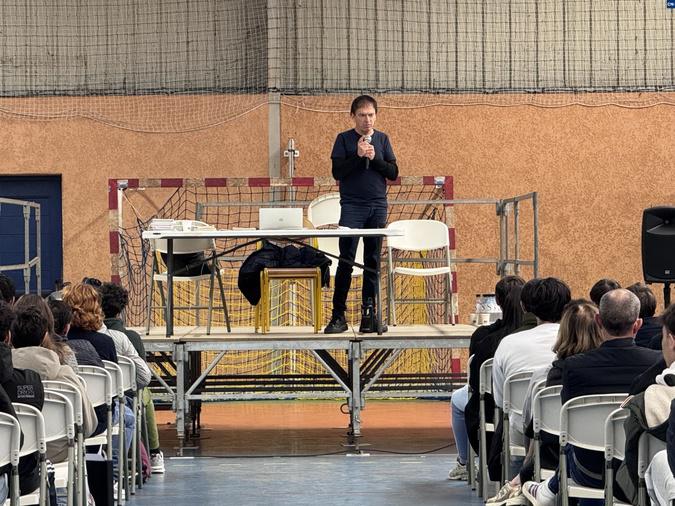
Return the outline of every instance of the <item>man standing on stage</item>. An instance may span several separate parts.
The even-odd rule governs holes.
[[[339,225],[351,228],[385,228],[387,219],[386,178],[393,181],[399,176],[395,156],[388,137],[385,133],[374,130],[377,111],[377,101],[372,97],[364,95],[354,99],[351,105],[350,115],[354,123],[354,128],[338,134],[331,155],[333,177],[339,182],[341,213]],[[352,266],[348,261],[354,262],[359,238],[339,238],[340,257],[346,261],[339,261],[335,278],[332,317],[324,332],[330,334],[343,332],[348,329],[345,316],[347,295],[351,284]],[[377,332],[375,318],[365,316],[374,314],[376,273],[364,269],[362,296],[364,311],[359,332]],[[367,268],[376,269],[380,261],[382,238],[366,237],[364,241],[364,254],[363,263]]]

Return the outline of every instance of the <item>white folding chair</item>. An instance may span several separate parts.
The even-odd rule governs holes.
[[[503,409],[502,416],[503,424],[502,443],[503,441],[502,464],[502,483],[509,479],[509,471],[511,463],[511,457],[516,456],[525,457],[527,453],[527,449],[522,445],[513,441],[514,436],[511,432],[509,423],[511,415],[518,415],[522,417],[523,413],[523,409],[533,371],[522,371],[510,375],[505,379],[503,389]]]
[[[451,257],[449,246],[449,230],[446,224],[440,221],[420,219],[421,220],[401,220],[390,223],[387,228],[401,230],[405,233],[402,237],[387,237],[388,262],[389,319],[396,326],[395,280],[398,275],[427,277],[443,275],[446,279],[445,290],[445,297],[441,299],[436,298],[424,299],[399,299],[403,302],[419,304],[445,303],[445,320],[455,324],[453,303]],[[414,259],[403,257],[399,259],[394,254],[395,250],[406,252],[429,252],[435,250],[442,250],[445,256],[441,259],[419,258]],[[437,267],[425,267],[395,266],[397,262],[407,263],[429,261],[441,265]]]
[[[12,403],[17,415],[17,419],[20,425],[23,436],[23,444],[19,454],[20,458],[38,452],[39,470],[39,485],[37,490],[21,496],[20,501],[21,506],[28,505],[36,505],[45,506],[47,503],[47,478],[46,455],[45,424],[42,412],[33,406],[19,403]]]
[[[0,468],[10,463],[11,469],[10,481],[11,485],[12,495],[8,501],[10,506],[19,506],[19,480],[18,469],[20,449],[21,429],[18,420],[12,416],[6,413],[0,413]]]
[[[604,499],[604,488],[594,488],[579,485],[566,475],[568,466],[566,450],[567,444],[576,447],[605,453],[605,421],[610,414],[622,404],[628,394],[620,393],[618,394],[603,394],[583,396],[568,400],[562,407],[560,413],[560,457],[559,461],[560,491],[562,504],[568,504],[570,497],[589,499]]]
[[[118,424],[112,428],[112,435],[118,435],[118,477],[117,490],[118,504],[124,503],[122,490],[126,490],[124,484],[128,478],[128,473],[125,467],[125,441],[124,422],[125,410],[124,379],[122,370],[118,364],[110,361],[103,360],[104,368],[110,375],[112,382],[112,390],[117,399],[118,415]]]
[[[647,432],[643,432],[640,437],[638,443],[638,501],[641,506],[648,506],[649,502],[645,479],[645,474],[647,469],[653,458],[658,452],[666,449],[666,443],[651,434]]]
[[[68,456],[65,462],[54,464],[55,480],[55,487],[60,488],[67,487],[67,506],[73,506],[74,501],[75,447],[75,418],[73,405],[66,395],[53,390],[45,389],[44,394],[44,401],[42,412],[45,424],[45,441],[48,443],[66,439],[68,446]]]
[[[477,476],[475,462],[476,454],[472,446],[469,444],[468,453],[467,469],[468,475],[468,484],[474,491],[477,487]],[[470,370],[471,364],[474,358],[474,355],[470,355],[468,359],[466,368],[467,374],[467,379],[466,386],[467,384],[469,399],[472,393],[470,385]]]
[[[624,460],[625,454],[625,444],[626,440],[624,426],[624,421],[629,417],[629,410],[623,408],[619,408],[610,413],[605,422],[605,489],[604,496],[606,506],[626,504],[615,500],[613,493],[613,484],[614,478],[613,459]]]
[[[319,196],[310,202],[307,209],[307,217],[309,221],[316,228],[338,225],[341,211],[339,193],[335,192]],[[339,257],[339,238],[334,238],[322,237],[317,239],[317,248],[323,252],[331,254]],[[362,238],[358,238],[358,242],[355,259],[363,259],[363,242]],[[332,262],[329,268],[330,275],[335,276],[338,265],[338,259],[331,257]],[[353,265],[352,277],[357,277],[363,274],[362,268]]]
[[[84,482],[85,469],[84,471],[86,449],[84,445],[83,411],[82,398],[80,391],[74,386],[69,383],[60,381],[44,380],[43,385],[45,390],[57,392],[67,397],[73,408],[75,424],[75,463],[74,495],[77,506],[82,506],[86,501],[86,488]]]
[[[137,478],[141,478],[141,472],[136,468],[140,461],[138,454],[140,438],[140,417],[138,416],[139,408],[139,397],[141,393],[137,386],[136,377],[136,365],[129,357],[118,356],[118,365],[122,372],[124,392],[132,392],[133,396],[133,410],[136,421],[134,433],[134,438],[132,439],[131,454],[131,474],[130,485],[125,479],[125,489],[135,495]],[[127,456],[125,451],[125,460],[126,462]],[[127,469],[127,461],[124,468]]]
[[[196,309],[196,321],[199,326],[201,310],[207,309],[207,335],[210,334],[211,328],[213,308],[214,282],[218,281],[223,314],[228,332],[231,332],[228,310],[223,285],[221,271],[216,255],[216,244],[214,239],[208,238],[173,239],[173,254],[186,254],[205,253],[210,268],[208,273],[193,276],[177,274],[173,276],[173,283],[193,283],[195,287],[195,305],[174,305],[174,310],[189,309]],[[162,284],[167,282],[168,274],[166,270],[160,272],[158,254],[167,254],[167,239],[152,239],[150,243],[153,262],[152,264],[147,304],[146,334],[149,334],[152,321],[153,309],[164,309],[165,323],[168,319],[165,291]],[[175,220],[175,225],[179,230],[206,229],[212,229],[210,225],[201,222],[190,220]],[[200,285],[202,281],[209,281],[209,297],[207,306],[202,305],[200,299]],[[159,289],[162,305],[153,305],[153,295],[155,283]]]
[[[87,394],[94,407],[105,405],[107,409],[106,431],[96,436],[90,437],[85,440],[85,445],[89,446],[98,445],[106,445],[106,450],[108,455],[112,455],[112,412],[113,400],[116,394],[113,388],[113,381],[111,375],[106,369],[96,366],[80,365],[78,368],[78,375],[84,380],[87,390]]]
[[[487,432],[495,432],[495,420],[498,420],[498,411],[495,407],[495,415],[493,421],[488,423],[486,419],[485,406],[485,396],[492,393],[492,378],[493,358],[487,360],[481,365],[479,375],[479,414],[480,418],[479,433],[479,453],[480,483],[480,495],[484,498],[488,498],[488,484],[489,480],[488,476],[487,455]]]
[[[554,436],[560,436],[560,413],[562,406],[560,394],[563,386],[557,385],[548,387],[544,386],[534,393],[532,404],[533,427],[534,439],[534,481],[538,482],[550,477],[555,473],[555,469],[542,469],[540,448],[541,440],[541,432],[545,432]]]

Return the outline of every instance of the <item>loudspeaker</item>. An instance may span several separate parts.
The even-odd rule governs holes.
[[[643,213],[642,228],[642,258],[644,278],[646,282],[675,282],[675,207],[662,206],[645,209]]]

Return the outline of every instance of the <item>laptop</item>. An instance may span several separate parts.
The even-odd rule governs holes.
[[[281,208],[259,208],[259,230],[298,230],[303,229],[303,208]]]

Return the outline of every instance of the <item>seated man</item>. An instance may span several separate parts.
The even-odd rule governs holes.
[[[655,295],[649,287],[643,283],[636,283],[627,287],[627,289],[636,295],[640,301],[640,318],[644,322],[634,338],[637,345],[659,350],[661,349],[661,324],[658,318],[654,316],[656,311],[657,303]]]
[[[606,293],[601,300],[597,319],[603,330],[602,335],[603,342],[598,348],[570,357],[563,363],[561,400],[563,404],[569,400],[580,396],[596,394],[626,393],[635,377],[643,372],[661,358],[657,351],[637,346],[634,342],[634,337],[643,322],[639,319],[640,301],[636,295],[626,289],[617,289]],[[568,475],[577,483],[583,486],[599,488],[603,486],[604,454],[567,445]],[[553,477],[542,483],[528,482],[523,486],[523,494],[535,504],[542,506],[554,506],[559,489],[559,477],[557,472]]]
[[[599,306],[602,296],[606,293],[612,290],[616,289],[621,288],[620,284],[616,280],[609,278],[604,278],[599,280],[594,284],[590,290],[589,295],[592,302]]]
[[[0,273],[0,299],[10,305],[14,303],[16,296],[15,287],[11,279],[1,272]]]
[[[535,316],[537,320],[537,326],[532,329],[512,334],[502,339],[495,353],[493,364],[493,394],[496,406],[503,408],[503,387],[505,379],[512,374],[519,372],[532,370],[541,367],[550,366],[556,356],[553,350],[558,334],[559,324],[564,308],[571,298],[570,289],[564,282],[558,279],[549,277],[538,281],[530,296],[529,309]],[[510,420],[510,428],[513,434],[523,434],[523,421],[521,416],[512,413]]]

